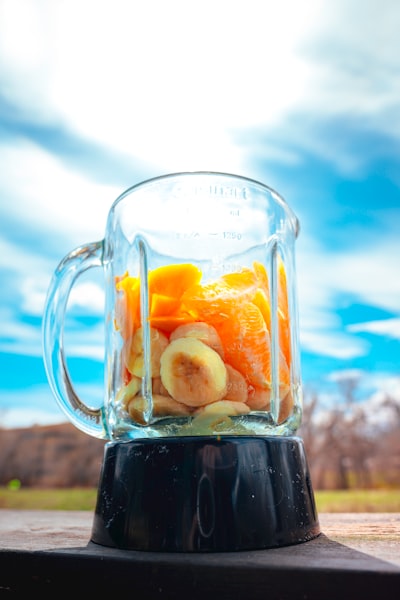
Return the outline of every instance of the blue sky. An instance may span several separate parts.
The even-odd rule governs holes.
[[[246,1],[163,2],[0,0],[0,361],[0,419],[4,427],[27,426],[65,420],[50,391],[43,366],[41,336],[43,304],[50,279],[59,261],[74,247],[103,238],[109,206],[124,189],[154,175],[186,170],[217,170],[256,178],[280,192],[300,219],[301,230],[297,243],[297,280],[299,296],[302,376],[306,393],[316,392],[323,405],[334,407],[340,397],[338,381],[355,376],[358,401],[369,402],[386,393],[400,401],[400,37],[400,4],[395,0],[371,0]],[[102,401],[102,278],[87,275],[75,289],[66,328],[66,345],[72,374],[79,392],[86,401]]]

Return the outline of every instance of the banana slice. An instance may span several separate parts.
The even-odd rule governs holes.
[[[195,407],[212,403],[221,400],[226,394],[228,381],[227,370],[221,357],[217,352],[196,338],[184,337],[171,341],[161,356],[160,363],[160,373],[162,382],[170,395],[176,400],[186,405]]]
[[[251,410],[260,411],[258,410],[268,411],[270,408],[270,402],[271,392],[270,388],[265,388],[255,387],[251,386],[248,396],[247,403]]]
[[[127,368],[131,374],[137,377],[143,377],[145,373],[143,339],[143,328],[138,328],[133,337],[126,363]],[[160,358],[168,344],[168,338],[161,332],[154,328],[150,328],[150,355],[151,377],[158,377],[160,374]]]
[[[161,377],[156,377],[152,379],[152,394],[154,395],[158,394],[166,397],[170,397],[169,393],[168,392],[162,382]]]
[[[141,378],[136,377],[132,375],[132,378],[127,385],[120,388],[116,396],[116,401],[123,404],[126,407],[130,400],[137,395],[141,388]]]
[[[278,419],[278,423],[281,423],[287,419],[290,415],[292,411],[294,405],[294,401],[293,396],[290,389],[285,396],[281,399],[280,403],[280,407]]]
[[[228,377],[227,392],[224,398],[225,401],[229,401],[246,403],[248,399],[248,388],[247,383],[243,375],[239,371],[235,369],[230,365],[225,363],[227,371]]]
[[[224,349],[220,338],[215,328],[210,324],[203,322],[195,322],[193,323],[188,323],[178,326],[172,333],[170,337],[170,342],[183,337],[189,337],[198,339],[205,344],[213,349],[224,359]]]
[[[247,403],[251,410],[262,411],[269,411],[271,407],[271,390],[255,387],[249,391]],[[280,385],[279,392],[280,397],[279,410],[278,423],[281,423],[289,417],[292,411],[294,403],[292,393],[287,385]]]
[[[157,394],[153,394],[152,398],[153,402],[153,417],[172,416],[189,416],[191,413],[191,409],[184,405],[174,400],[173,398],[164,396]],[[130,400],[127,406],[127,410],[131,418],[137,423],[144,425],[148,424],[144,417],[144,412],[147,407],[147,401],[141,396],[136,396]]]
[[[250,413],[250,409],[248,405],[244,403],[235,401],[222,400],[213,403],[206,406],[200,407],[196,412],[196,416],[204,415],[205,416],[212,415],[221,416],[237,416]]]
[[[246,404],[239,402],[222,400],[196,409],[195,413],[195,417],[192,423],[192,427],[196,434],[207,435],[225,430],[232,430],[233,427],[235,431],[238,429],[238,424],[233,422],[231,417],[248,414],[250,410]]]

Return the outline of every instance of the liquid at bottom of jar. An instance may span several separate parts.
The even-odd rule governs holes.
[[[201,417],[163,417],[148,425],[141,426],[128,421],[121,420],[113,426],[112,439],[125,440],[165,437],[182,437],[216,435],[235,435],[250,436],[254,435],[273,436],[285,436],[294,435],[301,423],[301,410],[296,406],[291,416],[284,422],[280,424],[275,424],[268,412],[256,412],[242,416],[213,415]]]

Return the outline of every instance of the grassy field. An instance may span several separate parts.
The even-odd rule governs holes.
[[[97,490],[93,488],[70,488],[48,489],[25,488],[11,489],[4,487],[0,487],[0,508],[19,509],[29,510],[33,509],[48,510],[88,510],[93,511],[96,503]]]
[[[69,489],[42,489],[26,488],[12,489],[5,487],[0,487],[0,508],[34,510],[38,509],[45,510],[83,510],[94,511],[97,493],[96,489],[77,488]],[[348,491],[338,490],[321,491],[315,490],[315,498],[318,512],[400,512],[400,490],[352,490]]]
[[[385,490],[380,490],[318,490],[314,491],[318,512],[400,512],[400,490]]]

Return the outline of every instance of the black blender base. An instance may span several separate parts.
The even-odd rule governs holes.
[[[98,544],[122,549],[179,552],[230,551],[271,548],[305,542],[318,536],[320,532],[312,487],[302,440],[297,437],[276,437],[212,436],[206,437],[182,437],[110,443],[106,445],[91,539]]]

